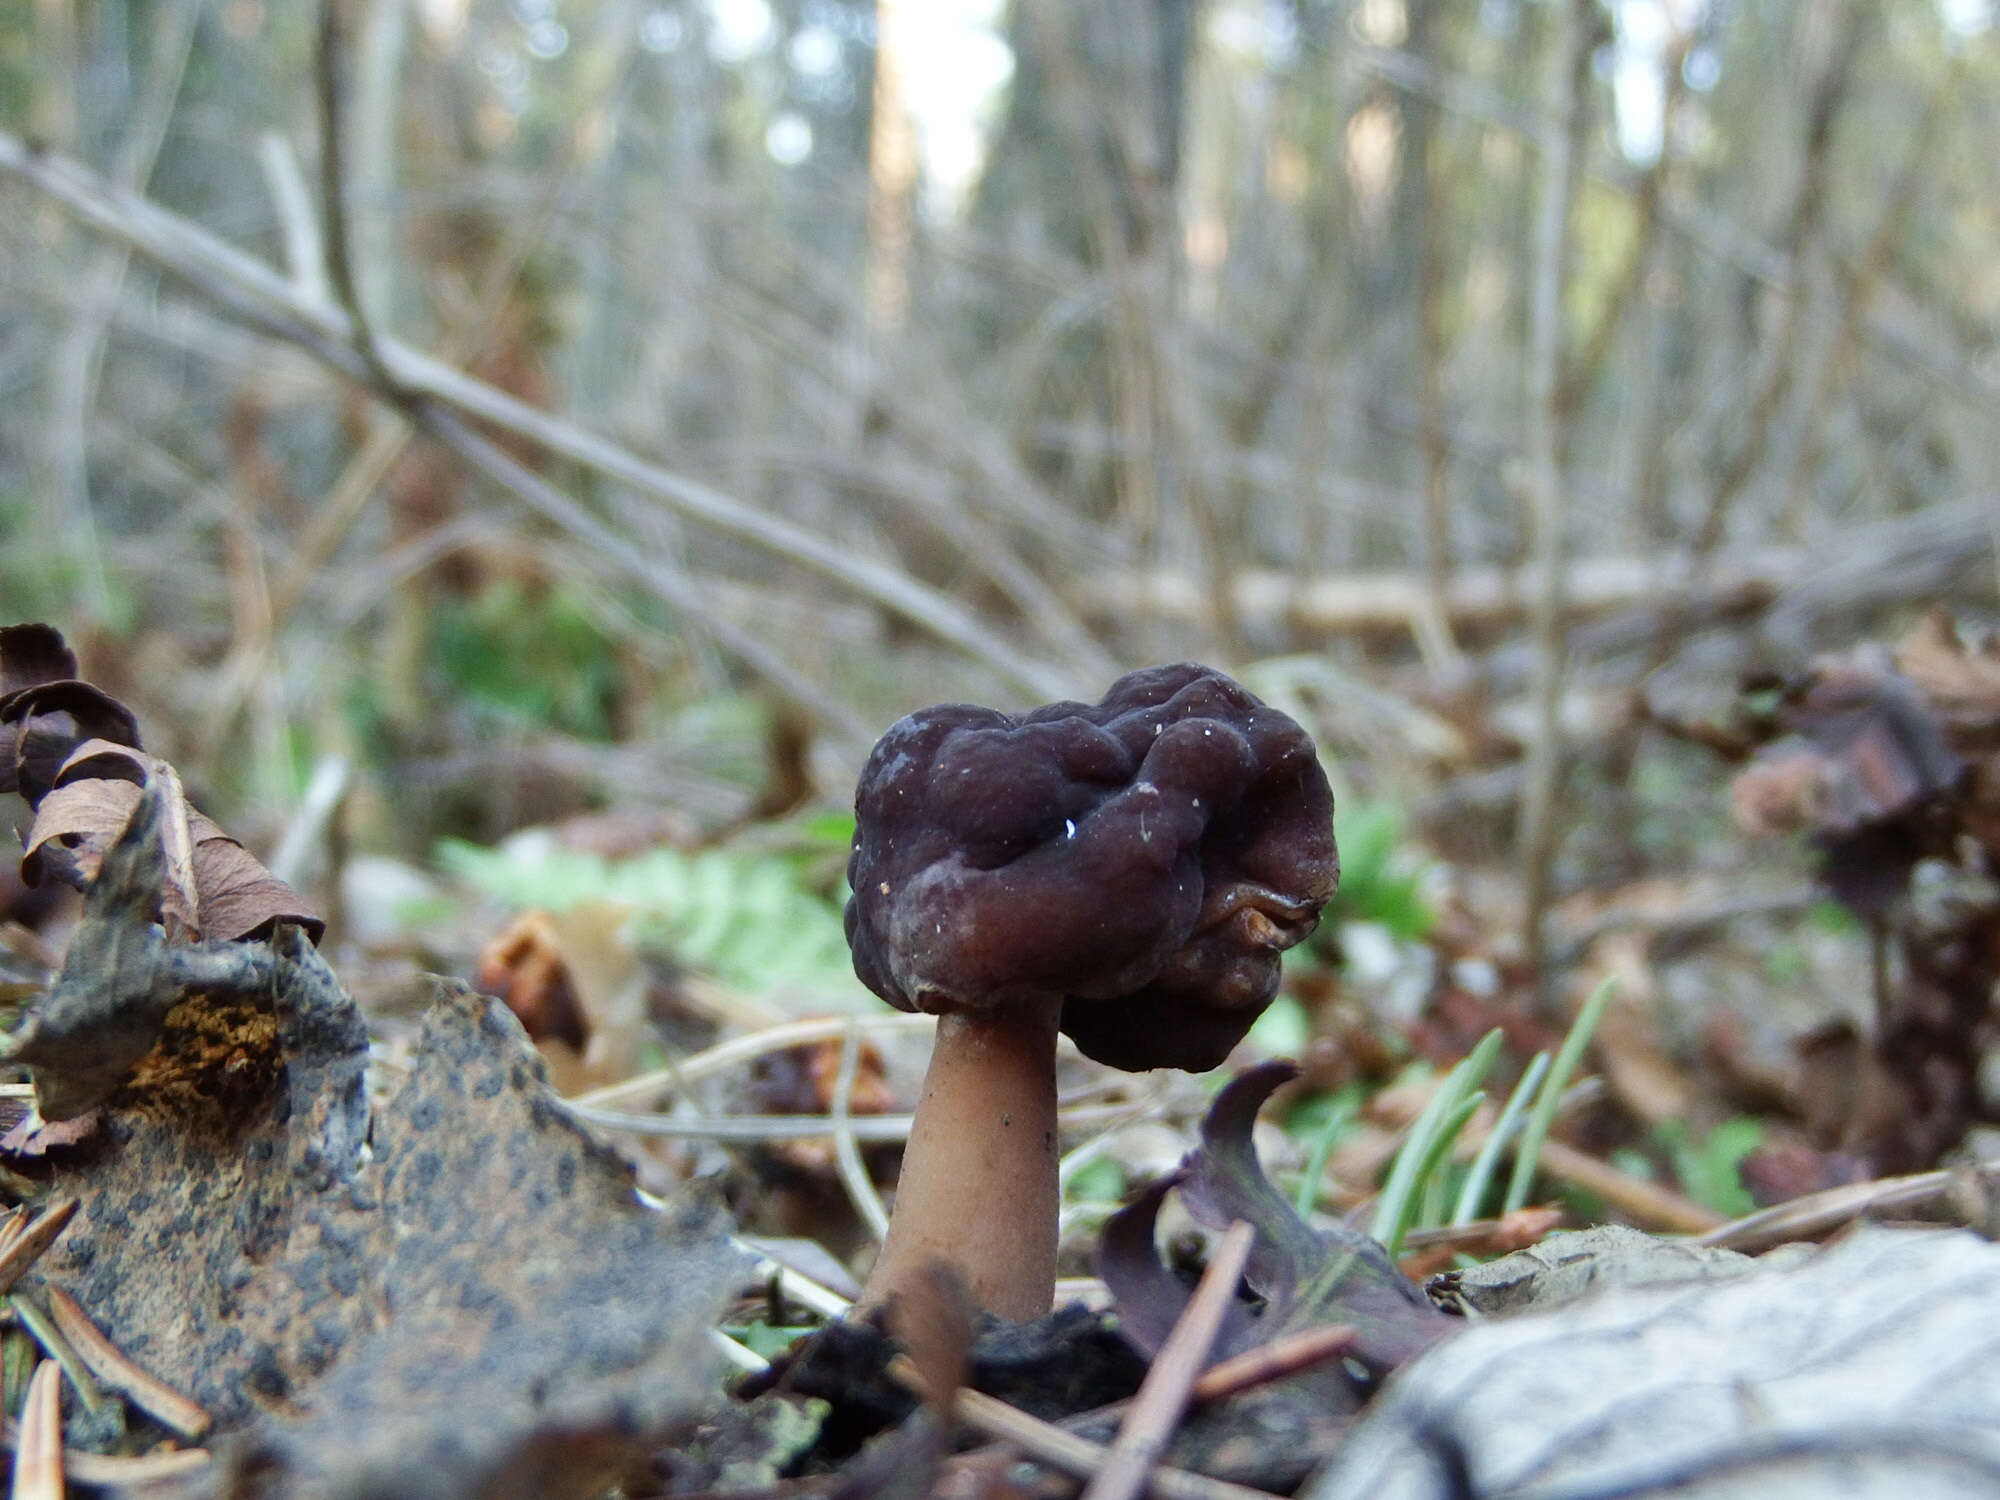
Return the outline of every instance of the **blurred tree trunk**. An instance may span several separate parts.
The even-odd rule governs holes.
[[[867,262],[864,307],[870,347],[875,347],[902,328],[908,307],[912,201],[916,172],[914,141],[906,94],[903,15],[910,0],[876,0],[875,46],[868,165]]]
[[[1535,728],[1529,748],[1518,833],[1523,879],[1523,945],[1541,974],[1545,950],[1543,928],[1561,826],[1563,637],[1566,495],[1566,437],[1561,391],[1564,350],[1564,292],[1569,256],[1569,219],[1588,110],[1587,92],[1596,10],[1595,0],[1570,0],[1551,31],[1545,99],[1550,128],[1545,140],[1534,237],[1529,265],[1532,289],[1527,370],[1528,531],[1537,578],[1531,626],[1537,652],[1534,691]]]

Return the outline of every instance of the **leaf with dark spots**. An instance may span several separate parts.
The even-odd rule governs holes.
[[[637,1201],[629,1166],[567,1117],[515,1021],[488,999],[440,982],[408,1071],[370,1107],[366,1026],[314,948],[289,927],[268,942],[166,944],[154,924],[163,789],[150,781],[128,832],[108,852],[63,976],[28,1023],[23,1050],[62,1080],[77,1077],[92,1039],[120,1054],[149,1032],[152,1044],[115,1078],[94,1136],[30,1166],[81,1208],[31,1276],[70,1293],[109,1340],[215,1416],[214,1461],[174,1493],[411,1497],[578,1495],[600,1491],[709,1398],[708,1329],[743,1271],[715,1205],[695,1199],[660,1214]]]

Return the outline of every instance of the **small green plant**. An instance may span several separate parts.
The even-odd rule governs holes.
[[[1480,1088],[1498,1055],[1502,1035],[1496,1028],[1449,1072],[1409,1130],[1376,1204],[1371,1233],[1395,1255],[1411,1227],[1441,1221],[1451,1188],[1451,1158],[1458,1138],[1485,1098]],[[1537,1163],[1562,1096],[1611,998],[1614,986],[1607,980],[1585,1001],[1552,1062],[1544,1052],[1531,1061],[1482,1148],[1458,1183],[1451,1222],[1468,1222],[1478,1216],[1511,1136],[1519,1135],[1502,1212],[1512,1212],[1525,1204]]]
[[[1547,1137],[1562,1096],[1615,991],[1615,982],[1606,978],[1586,1000],[1565,1037],[1529,1115],[1516,1154],[1502,1213],[1511,1213],[1525,1205],[1544,1141]]]
[[[1394,1255],[1399,1253],[1404,1236],[1417,1220],[1419,1208],[1446,1163],[1457,1137],[1486,1098],[1479,1088],[1499,1053],[1503,1034],[1496,1028],[1485,1036],[1452,1070],[1424,1106],[1392,1164],[1389,1177],[1378,1199],[1370,1233]]]
[[[1317,1205],[1320,1186],[1331,1152],[1353,1127],[1363,1100],[1362,1087],[1357,1081],[1332,1092],[1314,1095],[1294,1108],[1287,1122],[1287,1129],[1294,1137],[1309,1141],[1305,1165],[1295,1195],[1295,1209],[1301,1219],[1306,1219]]]
[[[1434,916],[1423,895],[1424,872],[1406,840],[1406,823],[1400,811],[1389,803],[1347,801],[1335,810],[1335,833],[1341,861],[1340,883],[1326,913],[1324,930],[1335,932],[1342,923],[1371,921],[1401,941],[1419,941],[1429,932]]]
[[[432,656],[447,697],[465,700],[516,722],[590,739],[609,738],[622,676],[614,645],[576,599],[564,588],[529,589],[517,580],[499,578],[471,596],[441,600],[432,621]]]
[[[1683,1120],[1662,1121],[1653,1131],[1684,1191],[1695,1200],[1731,1218],[1749,1214],[1756,1206],[1741,1178],[1742,1160],[1761,1143],[1763,1132],[1759,1121],[1742,1115],[1718,1123],[1697,1143]]]

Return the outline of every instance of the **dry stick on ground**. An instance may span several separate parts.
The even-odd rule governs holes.
[[[856,1034],[928,1031],[936,1026],[936,1017],[921,1014],[887,1013],[855,1017],[824,1017],[776,1025],[720,1043],[669,1066],[576,1096],[570,1103],[580,1106],[606,1108],[655,1102],[663,1093],[681,1091],[688,1083],[777,1051],[845,1037],[851,1027]]]
[[[1084,1491],[1082,1500],[1132,1500],[1144,1489],[1149,1475],[1176,1428],[1238,1288],[1254,1238],[1253,1226],[1240,1220],[1232,1224],[1218,1244],[1191,1299],[1152,1362],[1101,1468]]]
[[[1348,1325],[1325,1325],[1298,1331],[1218,1363],[1203,1373],[1190,1390],[1190,1404],[1199,1405],[1231,1397],[1251,1388],[1293,1376],[1350,1350],[1357,1332]],[[1000,1440],[995,1444],[961,1454],[949,1462],[954,1468],[987,1462],[1010,1446],[1025,1446],[1021,1441],[980,1428]],[[1155,1469],[1151,1476],[1154,1491],[1164,1495],[1169,1491],[1160,1487],[1163,1476],[1177,1476],[1165,1482],[1176,1489],[1181,1485],[1180,1471]],[[1184,1477],[1201,1483],[1221,1485],[1238,1496],[1258,1495],[1264,1492],[1192,1475]],[[1123,1401],[1099,1408],[1092,1415],[1103,1417],[1131,1408],[1131,1401]],[[1071,1437],[1064,1429],[1054,1427],[1054,1432]],[[1034,1441],[1039,1435],[1028,1431],[1027,1440]]]
[[[959,1391],[956,1416],[963,1425],[993,1439],[1009,1444],[1026,1456],[1074,1478],[1088,1479],[1098,1473],[1110,1450],[1033,1416],[984,1393],[969,1388]],[[1274,1500],[1268,1492],[1184,1470],[1163,1466],[1154,1468],[1147,1477],[1147,1489],[1159,1500]],[[892,1360],[888,1373],[907,1384],[914,1374],[906,1360]]]
[[[1535,730],[1529,746],[1517,838],[1523,881],[1522,940],[1547,997],[1550,993],[1542,931],[1561,820],[1562,723],[1560,714],[1564,673],[1565,418],[1562,403],[1563,301],[1570,239],[1569,220],[1587,110],[1587,81],[1596,8],[1592,0],[1569,0],[1552,40],[1546,96],[1556,126],[1544,158],[1533,244],[1527,384],[1528,527],[1537,579],[1530,620],[1536,651],[1534,683]]]
[[[663,1139],[707,1139],[722,1142],[752,1142],[833,1138],[840,1126],[830,1115],[769,1115],[675,1116],[633,1114],[558,1101],[580,1119],[604,1129]],[[846,1127],[856,1141],[865,1144],[907,1141],[914,1117],[909,1114],[856,1116],[849,1119]],[[1065,1129],[1093,1127],[1109,1122],[1129,1123],[1135,1110],[1131,1103],[1058,1109],[1057,1122]]]
[[[1345,1324],[1330,1324],[1303,1329],[1254,1348],[1213,1365],[1196,1380],[1190,1392],[1192,1404],[1208,1403],[1302,1372],[1346,1352],[1356,1343],[1357,1329]]]
[[[1705,1234],[1723,1223],[1723,1216],[1678,1193],[1624,1173],[1591,1154],[1552,1139],[1543,1143],[1539,1160],[1540,1169],[1561,1180],[1592,1193],[1640,1224],[1670,1233]]]
[[[660,467],[567,419],[535,408],[390,338],[382,338],[377,352],[402,390],[514,435],[659,500],[689,520],[831,579],[982,662],[1021,690],[1045,699],[1075,691],[1072,672],[1012,650],[965,608],[886,562],[860,557],[798,524],[753,508],[711,487]],[[343,310],[309,298],[273,268],[136,194],[117,190],[86,169],[0,130],[0,174],[23,182],[58,202],[89,227],[132,248],[241,322],[297,347],[358,384],[375,389],[351,344],[353,325]],[[659,588],[658,570],[640,567],[617,534],[566,495],[563,511],[546,517],[630,571],[643,586]],[[592,524],[577,532],[579,517]]]
[[[1866,1216],[1915,1211],[1948,1199],[1971,1174],[1990,1193],[2000,1175],[2000,1161],[1986,1161],[1971,1169],[1958,1167],[1841,1186],[1806,1195],[1738,1218],[1699,1234],[1697,1244],[1755,1252],[1786,1242],[1816,1238]]]
[[[1211,1366],[1195,1380],[1188,1393],[1190,1407],[1216,1402],[1250,1389],[1294,1376],[1349,1351],[1357,1340],[1357,1329],[1346,1324],[1329,1324],[1306,1328],[1259,1345]],[[1103,1405],[1084,1415],[1104,1420],[1130,1411],[1134,1401],[1127,1399]]]
[[[851,1111],[852,1093],[860,1054],[859,1035],[850,1019],[842,1039],[842,1049],[831,1104],[834,1149],[839,1177],[852,1205],[878,1245],[886,1238],[889,1221],[888,1213],[866,1170],[852,1128]]]

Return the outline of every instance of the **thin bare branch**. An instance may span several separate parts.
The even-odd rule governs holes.
[[[1062,696],[1082,688],[1070,670],[1025,656],[1005,644],[963,607],[885,562],[862,557],[786,519],[753,509],[707,485],[660,467],[559,415],[544,412],[393,339],[380,339],[377,349],[396,386],[410,397],[431,397],[465,418],[484,422],[658,499],[689,519],[808,569],[862,595],[981,662],[1026,693],[1039,697]],[[183,281],[232,317],[301,348],[333,370],[372,389],[367,369],[354,349],[352,321],[337,307],[312,301],[267,265],[136,194],[118,190],[76,163],[32,147],[12,133],[0,132],[0,172],[50,196],[95,231],[117,240]]]

